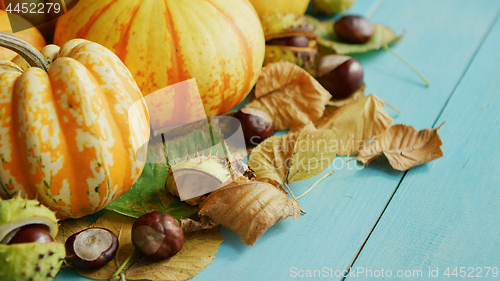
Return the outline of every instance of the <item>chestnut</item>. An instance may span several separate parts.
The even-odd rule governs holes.
[[[41,243],[49,243],[54,241],[49,232],[47,227],[45,225],[35,224],[30,225],[26,225],[20,228],[15,230],[11,233],[12,237],[8,242],[8,244],[30,243],[34,242]]]
[[[134,223],[132,227],[132,241],[133,245],[149,258],[155,261],[160,261],[168,259],[178,253],[181,249],[184,243],[184,234],[178,222],[169,215],[163,212],[153,211],[139,217]]]
[[[340,99],[346,98],[358,90],[363,84],[363,68],[360,62],[352,57],[336,55],[329,55],[324,57],[319,61],[318,68],[318,81],[325,89],[329,91],[333,98]]]
[[[70,236],[65,242],[66,254],[66,262],[79,269],[88,270],[95,270],[103,267],[116,256],[119,244],[117,235],[110,230],[103,228],[93,227],[81,231]]]
[[[270,116],[263,111],[251,108],[243,108],[235,113],[233,117],[240,121],[242,130],[244,135],[245,143],[249,146],[256,146],[265,139],[271,136],[275,131],[273,122]]]
[[[363,44],[369,41],[372,37],[374,33],[374,27],[372,23],[366,18],[359,16],[353,15],[349,15],[343,17],[339,20],[335,22],[334,27],[335,32],[340,39],[348,43],[357,44]]]
[[[266,45],[271,45],[286,46],[293,47],[304,48],[309,46],[310,39],[308,37],[304,36],[293,36],[289,37],[281,38],[277,39],[273,39],[266,42]]]

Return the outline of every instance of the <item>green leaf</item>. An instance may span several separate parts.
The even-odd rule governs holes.
[[[377,50],[381,48],[385,45],[390,45],[395,43],[401,39],[404,36],[405,32],[404,32],[398,36],[389,28],[379,24],[374,24],[374,33],[371,39],[367,43],[361,44],[350,44],[342,42],[336,35],[334,31],[334,25],[335,21],[331,20],[325,21],[320,21],[313,17],[309,16],[305,16],[310,23],[315,27],[315,31],[317,38],[318,44],[322,47],[341,55],[367,52],[373,50]]]
[[[146,213],[153,211],[161,211],[167,213],[178,220],[195,215],[198,211],[198,207],[193,207],[179,200],[179,198],[170,194],[165,188],[165,184],[168,171],[166,163],[146,163],[144,170],[137,182],[129,191],[109,205],[107,209],[111,210],[124,215],[136,218]]]

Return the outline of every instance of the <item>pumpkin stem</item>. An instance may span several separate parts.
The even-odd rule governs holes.
[[[47,61],[41,53],[26,41],[14,35],[4,32],[0,31],[0,47],[4,47],[11,50],[15,52],[25,59],[29,64],[30,66],[34,67],[38,67],[44,70],[44,71],[48,71],[49,65]]]

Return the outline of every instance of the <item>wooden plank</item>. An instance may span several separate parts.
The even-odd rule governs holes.
[[[373,168],[357,170],[349,162],[349,167],[342,161],[336,160],[330,169],[335,169],[335,174],[321,184],[312,192],[300,200],[301,207],[309,213],[297,221],[287,219],[272,228],[252,247],[243,246],[236,235],[227,229],[223,232],[225,240],[214,262],[193,280],[254,280],[258,279],[281,280],[291,276],[290,268],[295,267],[299,270],[329,268],[346,270],[392,195],[403,174],[392,170],[385,165],[377,165]],[[401,116],[397,116],[396,122],[407,122],[422,127],[431,125],[453,91],[495,18],[500,3],[493,1],[478,3],[447,1],[411,1],[386,1],[374,15],[373,20],[390,26],[397,30],[408,29],[408,35],[394,48],[430,77],[433,84],[428,90],[413,72],[389,54],[382,52],[359,56],[366,70],[368,89],[400,107],[406,112]],[[292,185],[296,194],[303,193],[319,176],[304,183]],[[476,24],[470,28],[464,22],[465,18]],[[422,53],[428,60],[422,61]]]
[[[394,275],[400,270],[412,270],[408,274],[414,278],[413,270],[421,271],[423,276],[429,278],[429,269],[433,270],[433,276],[438,273],[438,280],[465,280],[453,274],[454,270],[460,276],[460,266],[468,277],[482,277],[489,280],[499,280],[500,274],[491,270],[486,278],[486,267],[500,268],[500,170],[499,162],[500,148],[498,141],[500,137],[500,116],[498,112],[500,105],[500,17],[495,25],[439,119],[436,123],[447,122],[440,132],[443,143],[444,158],[425,166],[416,168],[409,171],[353,267],[355,273],[358,267],[374,270],[390,269]],[[449,279],[445,274],[448,268]]]
[[[361,169],[353,162],[346,164],[345,158],[338,158],[328,170],[335,170],[335,174],[323,182],[299,202],[308,213],[299,220],[286,219],[273,227],[252,247],[244,246],[232,231],[223,229],[224,240],[215,260],[193,280],[282,280],[290,277],[292,266],[299,270],[330,268],[342,270],[347,268],[355,256],[388,202],[404,173],[391,170],[387,165],[376,165],[372,168]],[[432,87],[427,89],[409,69],[389,54],[383,51],[357,56],[365,67],[367,89],[403,109],[405,114],[398,116],[391,112],[398,122],[408,122],[419,127],[429,126],[438,114],[455,87],[485,35],[500,3],[493,1],[484,1],[477,3],[450,1],[405,1],[385,1],[372,19],[400,31],[406,27],[409,33],[395,49],[418,67],[426,75],[434,77]],[[358,14],[368,14],[377,2],[359,0],[352,10]],[[295,193],[300,194],[318,179],[320,175],[310,180],[292,185]],[[64,269],[64,274],[58,274],[58,280],[87,280],[85,279],[72,279],[76,276]],[[476,23],[474,32],[464,26],[464,18]],[[420,59],[423,53],[432,63]],[[429,102],[430,108],[424,110]],[[415,108],[423,109],[416,112]]]

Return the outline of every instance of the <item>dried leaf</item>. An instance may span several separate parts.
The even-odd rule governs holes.
[[[388,131],[377,138],[364,147],[359,153],[358,160],[366,165],[383,155],[387,158],[394,169],[404,171],[412,167],[429,162],[435,159],[442,157],[443,153],[441,149],[442,142],[437,132],[441,127],[434,129],[427,129],[419,131],[412,126],[402,125],[394,125]]]
[[[184,246],[178,254],[168,260],[159,262],[154,262],[143,256],[137,250],[123,271],[127,280],[186,280],[195,276],[205,268],[214,258],[218,248],[223,240],[219,227],[212,229],[185,234],[185,239]],[[101,217],[93,226],[106,228],[114,232],[119,238],[119,248],[115,260],[110,262],[104,267],[96,271],[88,271],[76,270],[81,275],[93,279],[104,280],[108,280],[129,255],[134,251],[134,247],[131,241],[131,229],[135,219],[118,214],[114,212],[108,212]]]
[[[282,62],[269,64],[263,68],[261,75],[256,85],[255,94],[256,98],[245,106],[261,110],[273,118],[275,129],[281,130],[304,125],[317,120],[322,116],[326,105],[331,97],[330,93],[325,89],[309,74],[304,70],[296,65],[288,62]]]
[[[188,218],[186,219],[181,219],[181,227],[184,233],[194,232],[197,231],[211,229],[219,225],[219,224],[212,221],[211,219],[207,218],[202,218],[200,221],[196,220],[191,219],[193,218]]]
[[[310,16],[305,16],[309,23],[315,27],[315,33],[317,37],[317,41],[319,45],[338,54],[342,55],[367,52],[373,50],[377,50],[386,45],[390,45],[396,43],[404,36],[405,32],[404,32],[398,36],[389,28],[379,24],[374,24],[374,33],[371,39],[367,42],[363,44],[348,44],[339,39],[334,31],[334,24],[336,22],[332,20],[322,21]]]
[[[389,117],[384,107],[384,102],[373,94],[353,102],[340,108],[328,107],[323,117],[314,124],[319,129],[331,129],[336,131],[339,139],[339,156],[351,155],[357,153],[367,141],[384,133],[391,126],[393,119]]]
[[[300,218],[300,208],[296,200],[290,198],[281,191],[271,184],[257,181],[247,181],[244,183],[234,183],[213,192],[200,204],[201,209],[198,215],[208,217],[224,226],[236,232],[240,236],[241,241],[248,245],[253,245],[272,225],[292,215],[295,219]]]
[[[82,218],[78,219],[67,219],[60,222],[58,234],[55,239],[56,242],[65,243],[68,238],[73,234],[88,228],[92,225],[92,221]]]
[[[332,130],[317,130],[311,123],[298,132],[269,138],[257,146],[252,152],[249,159],[249,165],[255,172],[258,177],[272,179],[282,184],[305,180],[319,174],[330,165],[337,154],[338,148],[338,141],[337,134]]]

